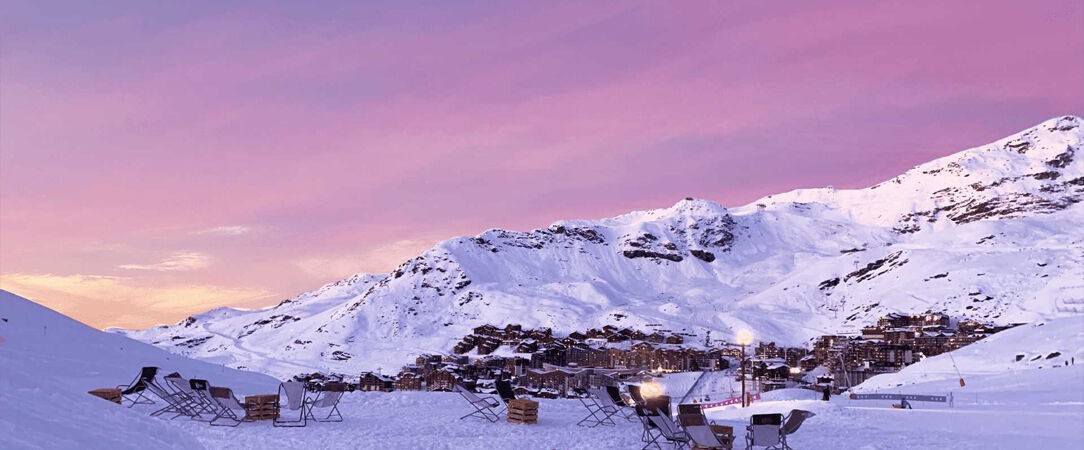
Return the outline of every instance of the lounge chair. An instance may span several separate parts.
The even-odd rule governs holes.
[[[155,378],[151,378],[142,380],[147,389],[164,401],[168,405],[151,413],[151,416],[157,416],[169,413],[175,413],[171,420],[181,416],[187,416],[191,418],[198,418],[199,416],[192,407],[191,399],[183,393],[178,391],[171,391],[158,383]]]
[[[280,405],[280,412],[279,417],[273,420],[273,427],[303,427],[307,425],[306,396],[306,389],[304,383],[299,381],[288,381],[280,383],[278,390],[278,394],[281,402],[284,393],[287,401],[285,406]],[[298,411],[298,419],[282,419],[284,409],[285,411]]]
[[[212,387],[209,387],[209,394],[218,406],[215,416],[209,423],[213,426],[226,426],[235,427],[244,421],[253,421],[247,418],[246,410],[244,406],[235,396],[231,389],[222,387]],[[199,380],[205,385],[205,381]]]
[[[813,417],[815,414],[809,411],[801,410],[792,410],[785,419],[782,429],[782,435],[781,437],[783,449],[791,449],[787,442],[787,436],[794,433],[799,429],[806,419]]]
[[[711,427],[712,424],[708,422],[699,405],[693,405],[679,405],[678,424],[683,428],[693,444],[698,448],[709,449],[727,449],[731,448],[733,440],[733,434],[717,434]]]
[[[343,418],[337,406],[346,388],[340,383],[328,383],[323,390],[319,391],[313,399],[308,401],[307,420],[311,420],[319,422],[342,422]],[[329,410],[326,415],[316,416],[312,411],[317,408]]]
[[[156,376],[159,368],[155,367],[143,367],[140,374],[131,382],[126,385],[119,385],[115,388],[122,390],[122,403],[125,401],[132,402],[127,406],[130,408],[137,404],[155,404],[153,400],[146,396],[146,385],[144,380],[150,379],[153,380]]]
[[[174,394],[179,394],[178,399],[185,402],[185,406],[194,414],[191,417],[195,420],[202,420],[202,414],[215,415],[215,408],[212,407],[212,403],[207,401],[204,397],[192,389],[190,380],[184,378],[177,373],[173,373],[163,378],[173,389]]]
[[[626,420],[633,421],[637,420],[633,409],[633,405],[630,404],[631,398],[627,401],[623,398],[619,386],[614,385],[604,387],[605,391],[615,406],[617,406]]]
[[[483,397],[478,396],[457,383],[453,386],[453,390],[462,396],[476,410],[461,417],[460,420],[469,417],[475,417],[482,418],[491,422],[496,422],[501,418],[499,417],[500,411],[493,409],[501,406],[501,402],[498,401],[489,396]]]
[[[577,423],[578,426],[586,426],[593,428],[600,425],[613,426],[617,424],[610,417],[620,412],[619,409],[610,399],[608,394],[600,390],[596,389],[588,388],[586,396],[578,397],[578,399],[590,413]]]
[[[208,406],[207,411],[212,415],[217,416],[221,407],[211,394],[209,384],[206,380],[198,379],[188,380],[190,389],[193,395]]]
[[[647,419],[654,424],[659,429],[660,433],[649,445],[653,443],[659,448],[657,440],[660,436],[677,449],[689,448],[691,443],[691,439],[687,433],[677,424],[672,420],[668,412],[664,413],[661,409],[656,409],[654,415],[647,416]]]
[[[659,446],[657,440],[662,436],[660,428],[654,422],[650,420],[650,417],[661,412],[669,417],[670,411],[670,397],[666,396],[658,396],[650,399],[650,400],[640,397],[640,402],[634,408],[636,415],[643,425],[642,442],[648,443],[642,448],[646,449],[652,445]],[[639,391],[630,385],[630,393],[635,390],[637,395],[633,398],[639,397]]]
[[[752,415],[750,419],[750,423],[746,428],[746,450],[751,449],[756,446],[768,449],[778,450],[786,448],[783,439],[782,425],[783,419],[783,414],[773,413],[775,414],[760,414]]]
[[[512,400],[518,399],[512,386],[511,381],[507,380],[497,380],[495,383],[495,387],[497,392],[501,399],[506,405]]]

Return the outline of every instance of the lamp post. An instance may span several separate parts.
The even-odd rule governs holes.
[[[748,330],[742,330],[737,333],[737,338],[738,342],[741,346],[741,358],[740,362],[742,407],[747,407],[746,386],[746,363],[745,348],[752,340],[752,333]]]

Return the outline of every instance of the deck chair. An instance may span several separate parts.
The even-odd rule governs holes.
[[[215,412],[210,403],[201,395],[192,389],[190,380],[184,378],[177,373],[173,373],[163,378],[172,388],[173,393],[178,395],[179,400],[185,402],[185,406],[194,414],[191,417],[195,420],[203,420],[202,414],[210,414],[214,416]]]
[[[577,398],[585,407],[588,410],[589,414],[579,421],[577,425],[593,428],[600,425],[615,426],[616,424],[611,417],[619,412],[619,408],[612,404],[608,394],[598,389],[589,388],[586,390],[588,395]]]
[[[307,416],[307,420],[312,420],[318,422],[342,422],[343,418],[337,406],[346,388],[340,383],[328,383],[322,391],[317,392],[314,398],[308,402]],[[326,415],[317,416],[312,412],[317,408],[324,409],[328,411]]]
[[[245,407],[235,396],[231,389],[222,387],[212,387],[209,387],[209,395],[218,406],[214,417],[209,423],[213,426],[226,426],[235,427],[244,421],[253,421],[247,418]],[[202,380],[197,380],[202,382],[206,387],[206,382]]]
[[[715,433],[698,405],[679,405],[678,423],[685,431],[691,442],[696,448],[709,449],[729,449],[733,440],[733,435],[720,435]],[[693,413],[692,408],[684,408],[687,406],[692,406],[697,410]]]
[[[501,406],[501,402],[498,401],[489,396],[481,397],[463,387],[463,386],[457,383],[453,386],[453,390],[461,395],[476,410],[461,417],[460,420],[469,417],[473,417],[482,418],[491,422],[498,422],[500,411],[493,409]]]
[[[809,411],[801,410],[792,410],[785,418],[782,428],[782,434],[781,438],[782,444],[782,449],[791,449],[787,442],[787,436],[794,433],[799,429],[806,419],[813,417],[815,414]]]
[[[171,420],[181,416],[186,416],[197,419],[198,415],[192,407],[190,399],[184,394],[178,391],[172,391],[159,384],[155,378],[143,380],[147,390],[156,395],[166,403],[166,406],[151,413],[151,416],[157,416],[171,413],[175,413]]]
[[[213,415],[217,416],[219,413],[220,406],[211,394],[209,384],[206,380],[198,379],[191,379],[189,382],[189,386],[192,393],[201,402],[208,406],[207,412]]]
[[[273,420],[273,427],[303,427],[307,425],[307,415],[306,406],[307,402],[306,393],[306,389],[304,383],[299,381],[286,381],[279,384],[278,393],[280,400],[285,396],[287,402],[284,406],[280,404],[280,416]],[[283,419],[282,411],[298,411],[298,419]]]
[[[664,413],[661,409],[656,409],[655,414],[647,417],[659,430],[661,437],[671,444],[677,449],[688,448],[690,447],[691,440],[687,433],[677,424],[675,424],[668,413]],[[657,438],[654,445],[658,446]]]
[[[756,446],[774,450],[780,450],[784,448],[782,426],[783,418],[782,414],[775,413],[773,414],[760,414],[752,415],[750,419],[750,423],[746,428],[746,449],[749,450]]]
[[[496,390],[506,408],[509,402],[518,398],[516,397],[510,380],[497,380],[495,383]]]
[[[620,388],[614,384],[610,386],[604,386],[605,392],[609,397],[615,406],[617,406],[626,420],[633,421],[637,420],[633,409],[629,402],[621,396]]]
[[[127,406],[130,408],[137,404],[154,404],[155,402],[150,398],[146,396],[146,385],[144,380],[155,378],[159,369],[156,367],[143,367],[140,374],[128,384],[124,385],[119,385],[115,388],[122,390],[122,403],[125,401],[132,402]]]

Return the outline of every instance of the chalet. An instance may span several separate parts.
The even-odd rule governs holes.
[[[615,334],[617,333],[607,336],[607,343],[617,343],[624,342],[630,340],[628,336],[621,334]]]
[[[374,391],[391,392],[394,388],[395,382],[392,378],[371,372],[367,372],[362,374],[361,374],[358,385],[358,390],[365,391]]]
[[[562,369],[554,369],[549,371],[540,371],[528,370],[524,376],[520,377],[520,383],[528,386],[545,389],[546,388],[555,389],[564,392],[567,380],[574,374],[574,372]]]
[[[487,336],[482,338],[477,344],[478,355],[486,355],[490,354],[501,346],[502,342],[501,340],[490,336]]]
[[[684,338],[680,335],[675,334],[671,334],[665,338],[664,343],[674,345],[680,345],[684,343]]]
[[[496,337],[500,335],[501,330],[489,324],[485,324],[480,326],[473,329],[473,334],[480,336],[492,336]]]
[[[407,371],[405,371],[400,373],[395,383],[395,390],[412,391],[417,391],[422,389],[422,377],[414,373]]]
[[[527,339],[519,343],[519,344],[516,348],[516,353],[533,353],[539,350],[539,346],[538,342],[534,339]]]
[[[431,391],[452,391],[454,386],[458,381],[458,378],[452,371],[441,369],[433,372],[426,376],[426,390]]]
[[[584,369],[570,376],[568,382],[570,389],[576,389],[597,388],[616,384],[615,378],[608,374],[594,369]]]

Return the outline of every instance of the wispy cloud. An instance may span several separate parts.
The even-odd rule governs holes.
[[[227,225],[225,226],[220,226],[196,231],[192,234],[203,235],[226,236],[238,236],[250,233],[253,231],[253,227],[246,225]]]
[[[323,279],[330,279],[348,276],[360,272],[379,273],[390,267],[394,267],[432,247],[436,241],[432,239],[406,239],[391,242],[351,255],[316,256],[297,260],[293,263],[304,272],[312,276]]]
[[[133,278],[79,274],[65,275],[24,273],[0,274],[0,287],[37,302],[96,327],[116,326],[121,327],[146,327],[158,322],[174,322],[186,316],[220,306],[254,306],[269,296],[269,292],[259,288],[229,287],[206,284],[177,284],[148,286]]]
[[[210,264],[211,256],[198,252],[184,251],[186,252],[177,252],[157,263],[151,264],[124,264],[117,267],[122,269],[137,270],[146,270],[166,272],[173,271],[187,271],[199,269],[206,267]]]

